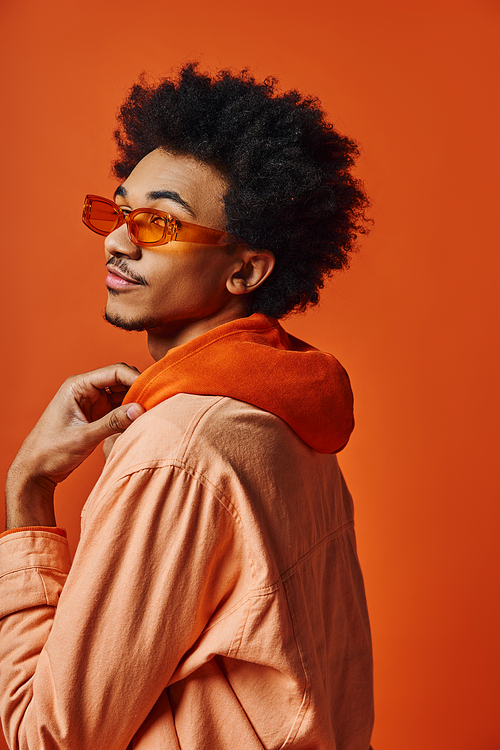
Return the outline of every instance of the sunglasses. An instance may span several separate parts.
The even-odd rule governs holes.
[[[127,213],[113,201],[96,195],[86,195],[82,219],[84,224],[95,233],[106,236],[125,223],[127,227],[129,238],[133,244],[145,248],[156,247],[175,241],[197,243],[208,245],[225,245],[244,242],[242,240],[228,233],[179,220],[172,215],[156,209],[139,208]]]

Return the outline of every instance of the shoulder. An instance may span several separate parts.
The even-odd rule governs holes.
[[[128,469],[139,464],[153,466],[157,461],[196,462],[203,456],[216,454],[220,456],[233,456],[238,446],[244,445],[246,452],[260,449],[264,440],[268,447],[277,439],[282,444],[284,436],[302,443],[289,426],[278,417],[249,404],[226,397],[188,394],[179,394],[161,403],[141,416],[117,440],[108,460],[118,469],[119,464]]]
[[[208,501],[224,507],[228,505],[223,489],[228,485],[221,481],[221,475],[226,475],[228,462],[224,457],[224,451],[216,440],[207,438],[212,423],[218,423],[220,434],[227,435],[227,424],[230,418],[224,420],[225,409],[220,406],[222,402],[230,400],[223,397],[178,394],[148,411],[136,420],[116,441],[101,474],[85,506],[84,515],[87,519],[98,510],[101,515],[108,508],[119,506],[126,515],[141,512],[146,508],[162,507],[181,514],[188,504],[191,510]]]
[[[178,394],[155,407],[136,420],[117,440],[109,457],[99,483],[101,487],[115,485],[127,477],[141,474],[149,483],[156,474],[156,480],[170,484],[172,473],[183,473],[186,482],[196,481],[225,502],[230,498],[243,500],[247,493],[242,493],[242,487],[252,488],[252,496],[264,479],[274,487],[291,473],[294,465],[309,466],[314,453],[281,418],[246,403],[226,397]]]

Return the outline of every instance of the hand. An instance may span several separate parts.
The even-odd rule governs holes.
[[[127,391],[140,373],[137,369],[121,363],[71,377],[63,384],[24,443],[15,460],[11,470],[22,470],[23,476],[55,484],[63,480],[88,457],[99,443],[110,435],[123,432],[145,410],[137,404],[120,405]]]
[[[139,374],[137,369],[124,364],[117,364],[69,378],[62,386],[24,442],[7,475],[6,490],[7,530],[28,526],[55,526],[53,495],[56,484],[62,481],[91,454],[95,447],[105,438],[122,432],[145,411],[138,403],[121,406],[124,396]]]

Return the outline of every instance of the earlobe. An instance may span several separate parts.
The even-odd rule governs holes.
[[[240,262],[239,268],[233,272],[226,282],[226,286],[229,292],[236,295],[245,294],[255,291],[268,277],[274,268],[275,262],[275,256],[271,251],[265,250],[250,250],[247,245],[239,257]]]

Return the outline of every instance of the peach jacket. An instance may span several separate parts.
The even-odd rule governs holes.
[[[0,711],[9,747],[21,750],[276,750],[369,750],[373,718],[371,643],[363,583],[356,552],[352,502],[334,454],[311,448],[283,418],[250,402],[251,377],[247,402],[222,394],[173,393],[155,403],[119,437],[82,514],[81,538],[72,564],[65,537],[58,529],[20,529],[0,537]],[[240,327],[228,323],[196,340],[207,358],[226,328],[238,348],[238,331],[251,343],[251,326],[260,335],[265,329],[285,343],[284,350],[260,342],[259,346],[306,355],[315,351],[287,337],[275,321],[253,315]],[[270,389],[295,387],[294,400],[312,401],[314,394],[306,385],[286,384],[271,351],[263,353],[258,389],[266,379]],[[153,376],[146,371],[131,398],[137,401]],[[185,358],[180,347],[173,351],[176,363]],[[338,449],[347,441],[346,434],[337,434]],[[331,440],[332,428],[317,429]],[[332,357],[337,381],[340,367]],[[324,420],[337,421],[330,412]],[[282,401],[292,403],[289,392]]]

